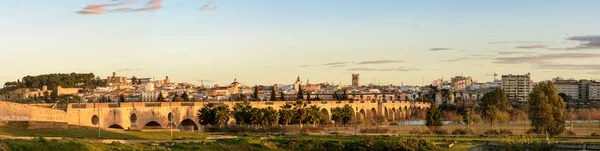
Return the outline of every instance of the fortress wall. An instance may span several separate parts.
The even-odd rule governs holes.
[[[66,112],[62,110],[41,107],[9,102],[0,101],[0,120],[3,125],[7,125],[14,126],[32,128],[56,128],[54,127],[67,128],[66,117]]]

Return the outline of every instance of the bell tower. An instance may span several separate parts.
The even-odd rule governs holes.
[[[360,86],[360,74],[352,74],[352,86],[355,87],[355,88]]]

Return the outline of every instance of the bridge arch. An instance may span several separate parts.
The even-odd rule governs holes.
[[[331,123],[331,117],[329,112],[326,108],[322,108],[320,112],[322,116],[321,123],[323,124],[327,124]]]
[[[382,118],[388,118],[389,116],[388,110],[387,107],[384,106],[383,109],[383,114],[381,115],[385,116]]]
[[[371,119],[369,120],[374,120],[377,116],[377,110],[375,108],[371,108],[370,113],[368,114],[370,114],[369,118]]]
[[[116,129],[124,129],[121,125],[117,124],[112,124],[114,125],[111,125],[107,128]]]
[[[365,122],[364,121],[366,118],[366,111],[363,109],[361,109],[357,114],[357,121],[361,122]]]
[[[389,111],[390,113],[389,112],[390,117],[387,118],[390,119],[392,121],[396,121],[396,117],[397,117],[396,113],[396,109],[394,107]]]
[[[147,123],[146,123],[142,129],[162,129],[162,127],[160,123],[155,121],[151,121]]]
[[[190,119],[185,119],[181,121],[178,127],[179,129],[184,130],[199,130],[198,124],[194,121]]]

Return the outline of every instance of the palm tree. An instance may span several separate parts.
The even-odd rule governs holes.
[[[227,105],[218,105],[215,109],[215,119],[217,124],[221,127],[225,125],[227,125],[227,123],[229,120],[231,115],[230,114],[229,109]]]
[[[320,112],[321,108],[316,105],[311,105],[307,110],[307,119],[306,117],[307,122],[312,123],[314,128],[316,126],[321,120],[323,118],[321,113]]]
[[[291,122],[294,117],[294,113],[292,111],[292,106],[290,104],[286,104],[281,106],[280,107],[279,113],[280,121],[287,126]]]
[[[279,114],[275,109],[271,107],[267,107],[267,108],[263,110],[263,118],[266,122],[266,125],[271,125],[269,126],[275,125],[277,124],[279,119],[278,120]]]
[[[296,111],[296,117],[298,120],[301,128],[303,127],[303,123],[306,119],[307,115],[307,111],[306,110],[307,106],[306,102],[302,101],[303,100],[299,100],[294,103],[294,108],[292,109]]]

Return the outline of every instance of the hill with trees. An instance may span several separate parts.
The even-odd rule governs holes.
[[[92,73],[55,73],[51,74],[45,74],[41,75],[33,76],[28,75],[16,81],[5,82],[4,87],[0,89],[0,93],[4,93],[12,91],[21,88],[37,88],[41,89],[43,86],[47,86],[49,90],[50,89],[60,86],[67,88],[75,88],[94,89],[97,87],[107,86],[107,82],[99,77],[97,77]]]

